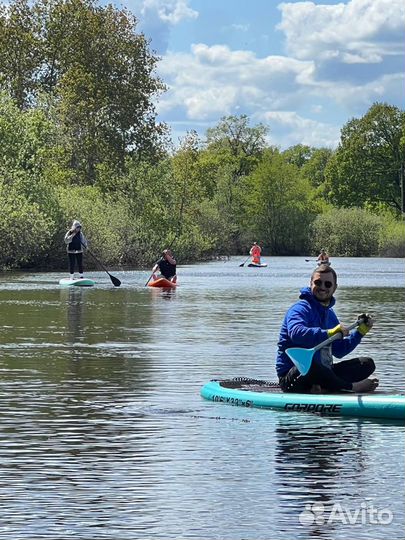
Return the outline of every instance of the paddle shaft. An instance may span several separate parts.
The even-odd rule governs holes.
[[[325,346],[331,343],[337,339],[341,339],[344,335],[340,332],[338,332],[324,341],[320,343],[312,349],[314,352],[319,350]],[[353,323],[347,327],[346,326],[347,330],[351,330],[356,327],[363,322],[364,322],[364,319],[359,319]]]
[[[286,352],[292,361],[299,371],[301,376],[305,376],[310,369],[312,362],[314,354],[320,349],[328,345],[334,341],[342,338],[343,336],[342,332],[337,332],[337,333],[320,343],[312,349],[294,348],[287,349]],[[364,318],[361,318],[346,328],[350,330],[356,327],[363,322],[364,322]]]
[[[121,281],[117,278],[109,273],[109,272],[97,257],[93,254],[91,250],[81,242],[82,245],[87,251],[101,267],[109,276],[114,286],[118,287],[121,285]]]
[[[249,255],[244,262],[239,265],[240,267],[244,266],[245,263],[249,260],[250,256],[251,255]]]
[[[147,281],[145,284],[145,286],[147,286],[151,279],[154,273],[154,272],[153,270]],[[160,260],[161,259],[159,259],[153,266],[154,269],[156,265],[156,263],[157,265]]]

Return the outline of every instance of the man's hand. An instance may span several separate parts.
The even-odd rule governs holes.
[[[364,313],[358,316],[358,320],[362,320],[361,321],[357,329],[363,336],[365,336],[373,326],[374,322],[374,320],[372,316]]]
[[[336,327],[327,330],[328,337],[331,337],[338,333],[342,333],[343,337],[347,336],[349,335],[349,331],[343,324],[339,323]]]

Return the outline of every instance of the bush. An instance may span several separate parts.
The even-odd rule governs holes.
[[[120,263],[125,249],[127,231],[133,223],[124,202],[107,196],[103,197],[98,188],[92,186],[80,187],[61,188],[59,192],[59,202],[62,213],[62,222],[59,228],[59,243],[64,253],[65,247],[63,240],[64,235],[74,219],[78,219],[83,225],[83,232],[89,242],[89,249],[105,264]]]
[[[402,221],[396,221],[392,215],[386,215],[384,218],[380,233],[379,244],[379,255],[387,257],[405,257],[405,223]]]
[[[334,209],[329,212],[318,216],[310,228],[310,236],[312,248],[314,252],[319,252],[321,248],[325,248],[329,253],[335,256],[351,256],[364,257],[378,255],[382,224],[382,218],[372,214],[362,209],[356,208],[342,209]]]
[[[3,233],[0,237],[0,269],[13,268],[23,266],[28,267],[41,263],[48,250],[54,228],[54,222],[43,213],[38,205],[30,202],[14,188],[0,183],[0,211],[2,222],[2,229]]]

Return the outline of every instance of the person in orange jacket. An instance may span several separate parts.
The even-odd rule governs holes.
[[[262,249],[261,248],[257,243],[258,242],[254,242],[253,245],[250,250],[249,254],[251,255],[253,264],[261,264],[261,253]]]

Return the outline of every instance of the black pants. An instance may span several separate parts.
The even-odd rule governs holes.
[[[352,383],[360,381],[366,378],[374,372],[375,368],[374,362],[371,358],[365,357],[360,357],[342,361],[336,364],[333,364],[331,369],[317,362],[312,362],[309,372],[303,377],[295,366],[291,368],[287,374],[279,378],[279,382],[280,386],[284,392],[307,393],[311,391],[312,385],[319,385],[325,390],[331,392],[338,392],[344,390],[348,391],[352,390]]]
[[[78,270],[79,270],[79,274],[83,274],[83,253],[68,253],[69,263],[69,270],[70,274],[74,274],[75,267],[75,263],[77,262]]]

